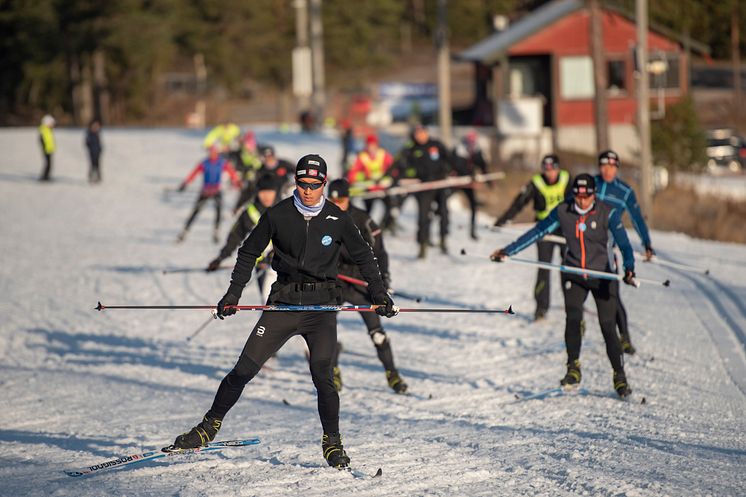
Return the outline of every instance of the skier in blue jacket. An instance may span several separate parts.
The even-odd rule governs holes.
[[[646,260],[649,261],[655,253],[653,249],[648,229],[634,192],[630,186],[617,177],[621,162],[617,153],[609,149],[601,153],[598,158],[599,174],[595,176],[596,188],[596,198],[618,209],[622,213],[627,210],[635,230],[638,234],[645,249]],[[630,355],[635,353],[635,348],[631,343],[628,326],[628,322],[626,310],[621,300],[621,292],[617,292],[618,300],[616,320],[623,351]]]

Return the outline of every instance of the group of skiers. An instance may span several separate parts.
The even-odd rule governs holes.
[[[255,163],[250,152],[259,149],[253,135],[245,135],[238,150],[227,148],[219,136],[207,144],[210,156],[197,166],[182,184],[182,190],[198,173],[203,173],[204,185],[181,239],[206,199],[214,199],[220,219],[220,178],[225,171],[236,187],[243,188],[238,217],[220,254],[208,264],[206,271],[216,271],[237,247],[238,253],[227,291],[216,307],[219,319],[235,314],[244,288],[255,272],[267,305],[368,305],[375,313],[360,311],[392,391],[403,395],[409,388],[395,366],[391,344],[379,316],[392,317],[399,313],[390,294],[391,281],[382,230],[371,218],[372,201],[363,210],[351,204],[351,188],[378,189],[387,177],[397,184],[407,179],[423,182],[443,180],[455,171],[468,175],[488,169],[474,134],[468,134],[452,152],[431,136],[425,126],[414,127],[410,141],[396,158],[380,147],[377,138],[372,134],[343,179],[329,180],[325,159],[317,155],[304,155],[294,167],[275,158],[273,149],[265,147]],[[629,213],[650,259],[654,255],[649,234],[632,189],[616,177],[622,161],[614,151],[599,154],[599,175],[580,174],[573,180],[554,154],[543,157],[540,170],[522,190],[507,211],[495,221],[497,227],[509,222],[529,201],[533,201],[537,224],[518,239],[489,256],[494,262],[502,262],[536,242],[540,261],[551,261],[555,246],[560,248],[564,265],[580,271],[561,275],[566,311],[565,334],[568,370],[560,382],[565,388],[581,383],[580,354],[583,324],[583,305],[590,292],[597,304],[599,322],[612,368],[614,389],[624,399],[631,392],[624,368],[623,352],[634,353],[629,336],[626,313],[620,299],[619,280],[591,278],[582,270],[601,271],[611,276],[621,269],[623,283],[635,284],[634,255],[621,220],[625,210]],[[233,369],[222,379],[212,404],[200,423],[175,439],[175,449],[197,448],[213,440],[232,406],[261,367],[292,336],[301,335],[307,344],[311,376],[318,395],[318,410],[323,430],[322,452],[329,465],[342,469],[350,464],[339,432],[339,394],[343,385],[337,359],[342,346],[337,340],[335,312],[264,312],[255,325]],[[440,216],[440,249],[447,253],[448,213],[444,188],[415,192],[418,208],[418,257],[426,257],[432,213]],[[549,273],[542,269],[537,276],[535,319],[543,319],[549,307]],[[386,212],[383,224],[396,222],[395,210],[403,199],[384,196]],[[291,195],[284,199],[283,189],[292,177],[294,185]],[[478,205],[471,188],[466,193],[473,212]],[[618,245],[622,255],[621,267],[614,256],[613,246]],[[472,213],[471,237],[476,238],[475,219]],[[240,164],[236,169],[228,156]]]
[[[39,181],[44,182],[48,182],[52,181],[52,176],[53,158],[57,149],[54,132],[56,121],[53,116],[48,114],[42,117],[38,130],[40,145],[44,161],[42,172],[39,177]],[[94,118],[89,124],[87,128],[84,142],[89,158],[89,168],[88,179],[90,183],[101,183],[100,160],[101,154],[103,149],[100,135],[101,127],[101,122],[98,118]]]

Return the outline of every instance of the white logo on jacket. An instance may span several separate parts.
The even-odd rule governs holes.
[[[329,215],[324,219],[330,219],[335,221],[339,219],[340,218],[330,215]]]

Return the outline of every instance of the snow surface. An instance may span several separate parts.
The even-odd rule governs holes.
[[[481,255],[510,241],[509,235],[483,232],[479,243],[468,240],[463,211],[454,213],[450,256],[432,253],[426,261],[415,260],[413,202],[406,205],[402,234],[387,239],[395,288],[431,298],[419,305],[399,299],[402,306],[505,307],[512,303],[518,315],[403,314],[385,322],[399,367],[414,396],[395,396],[390,390],[359,316],[339,316],[339,335],[344,344],[341,425],[346,447],[355,467],[370,472],[383,467],[382,479],[358,480],[324,466],[315,396],[300,340],[292,340],[251,384],[225,420],[220,439],[261,436],[261,446],[131,466],[80,479],[67,478],[62,472],[164,445],[200,420],[210,405],[220,380],[232,367],[258,314],[247,312],[211,324],[190,343],[185,339],[210,317],[202,311],[93,311],[98,299],[107,304],[214,304],[228,287],[228,272],[163,274],[162,269],[206,265],[219,250],[209,239],[213,212],[208,205],[184,244],[173,243],[197,193],[194,186],[184,195],[165,195],[199,159],[201,133],[182,130],[104,130],[103,184],[91,188],[85,180],[87,166],[81,130],[58,129],[53,184],[35,182],[42,163],[35,129],[0,130],[0,254],[0,289],[3,320],[0,324],[0,362],[3,405],[0,433],[0,496],[200,495],[280,496],[487,495],[746,495],[746,248],[742,245],[705,242],[677,234],[652,233],[660,257],[710,268],[712,278],[639,263],[640,276],[672,279],[672,286],[623,290],[638,355],[628,359],[627,372],[635,394],[627,404],[616,399],[601,335],[590,311],[582,356],[584,394],[518,399],[556,386],[564,373],[563,310],[555,274],[548,320],[532,324],[534,270],[455,255],[460,247]],[[304,152],[319,152],[338,164],[338,140],[330,137],[306,137],[260,129],[259,139],[274,141],[280,154],[294,161]],[[252,281],[241,303],[258,303],[259,295]]]

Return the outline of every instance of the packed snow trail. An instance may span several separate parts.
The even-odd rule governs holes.
[[[0,254],[0,286],[3,320],[0,324],[0,382],[6,403],[0,435],[0,495],[220,495],[303,496],[357,495],[746,495],[746,396],[744,392],[746,309],[746,246],[692,240],[682,234],[652,233],[660,257],[711,268],[711,279],[638,262],[638,275],[672,279],[671,287],[623,288],[637,355],[627,359],[627,373],[635,395],[647,404],[617,401],[598,325],[590,314],[582,353],[583,391],[575,395],[540,395],[533,399],[517,400],[555,388],[564,372],[563,311],[557,276],[552,277],[552,305],[546,321],[532,324],[534,269],[459,257],[458,248],[485,254],[511,241],[510,235],[482,231],[479,243],[468,240],[467,215],[454,212],[449,256],[432,253],[425,262],[415,259],[413,200],[406,203],[401,235],[386,238],[395,289],[429,298],[420,305],[484,308],[514,306],[516,316],[440,314],[401,315],[385,321],[400,371],[414,395],[398,397],[391,392],[361,320],[356,314],[339,315],[344,389],[341,394],[341,430],[354,467],[369,474],[383,467],[383,477],[363,481],[324,466],[315,396],[300,340],[291,340],[248,387],[225,421],[220,440],[259,435],[263,443],[250,451],[231,451],[108,471],[90,479],[70,479],[60,471],[172,443],[174,437],[195,424],[209,407],[221,377],[232,367],[259,313],[246,313],[212,323],[190,342],[185,339],[207,319],[207,311],[99,313],[93,310],[97,301],[149,305],[214,305],[227,289],[229,272],[163,274],[163,269],[206,266],[219,250],[211,241],[212,211],[203,211],[183,245],[173,243],[198,191],[165,195],[201,157],[201,133],[182,130],[103,130],[102,185],[89,187],[82,130],[59,129],[52,184],[36,183],[42,161],[35,129],[0,130]],[[274,142],[280,155],[294,161],[305,153],[320,152],[332,167],[338,163],[338,139],[258,130],[258,140]],[[241,304],[260,304],[255,282],[249,283]],[[530,247],[521,255],[533,259],[536,250]],[[225,220],[220,233],[225,237],[231,221]],[[228,193],[225,204],[230,207],[236,192]]]

